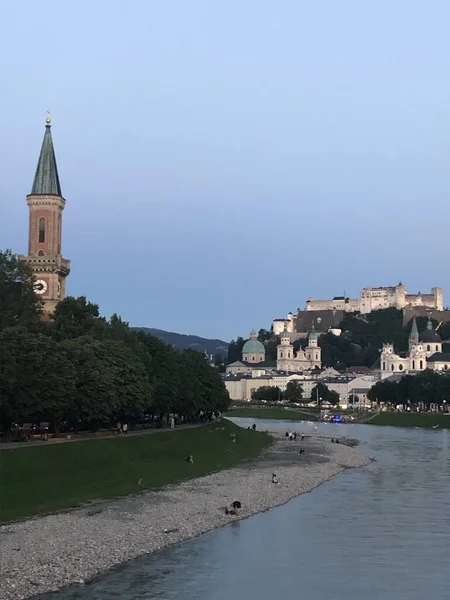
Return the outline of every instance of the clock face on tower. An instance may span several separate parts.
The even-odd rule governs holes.
[[[33,288],[36,293],[41,295],[45,293],[46,292],[48,287],[47,283],[43,280],[39,279],[34,284]]]

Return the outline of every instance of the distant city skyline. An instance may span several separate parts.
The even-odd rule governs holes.
[[[266,2],[155,2],[81,1],[71,7],[51,0],[44,7],[19,1],[4,7],[0,60],[4,84],[0,105],[3,120],[0,191],[2,213],[1,246],[21,255],[27,251],[28,219],[26,195],[30,193],[49,109],[62,192],[67,202],[64,214],[63,253],[73,264],[67,283],[68,295],[86,295],[107,317],[116,312],[131,324],[227,340],[271,324],[273,318],[304,307],[307,297],[326,298],[344,293],[354,298],[362,287],[395,285],[402,279],[410,293],[443,287],[445,305],[449,304],[450,83],[449,2],[442,0],[363,3],[354,0],[338,3],[331,0]]]

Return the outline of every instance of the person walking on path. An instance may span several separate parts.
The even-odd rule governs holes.
[[[127,423],[124,423],[122,427],[122,430],[125,435],[127,435],[128,427]]]

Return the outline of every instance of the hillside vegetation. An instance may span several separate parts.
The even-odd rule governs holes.
[[[189,349],[215,356],[220,355],[224,357],[227,355],[229,344],[223,340],[215,339],[209,339],[194,335],[188,335],[152,328],[140,327],[142,328],[134,328],[151,335],[161,340],[165,343],[181,350]]]

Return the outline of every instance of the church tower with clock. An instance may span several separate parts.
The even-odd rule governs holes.
[[[31,193],[27,197],[29,214],[28,255],[19,257],[30,266],[34,274],[35,280],[34,289],[41,297],[44,303],[44,313],[53,313],[57,303],[65,297],[65,281],[70,271],[70,261],[62,257],[62,215],[65,205],[65,200],[62,195],[51,131],[51,122],[49,116],[46,121],[45,132]]]

